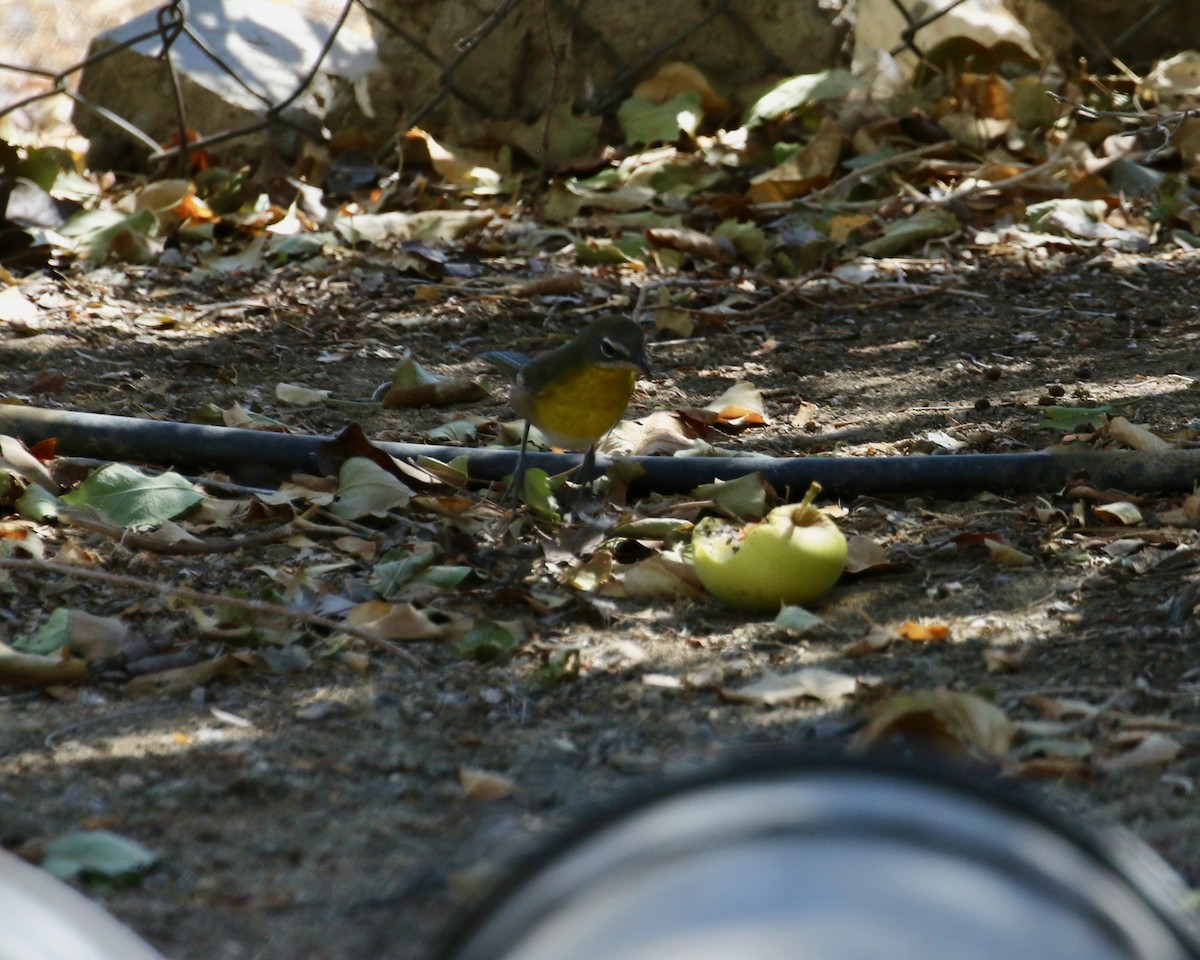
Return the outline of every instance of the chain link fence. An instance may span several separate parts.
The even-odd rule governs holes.
[[[437,75],[436,89],[418,103],[406,104],[399,128],[408,129],[420,123],[449,101],[479,119],[496,118],[496,107],[460,78],[462,70],[489,37],[524,6],[537,7],[549,30],[551,17],[571,31],[573,44],[587,49],[607,67],[607,75],[594,85],[587,107],[597,113],[613,109],[648,71],[707,29],[715,38],[736,33],[757,55],[758,63],[749,65],[760,76],[788,74],[788,65],[744,12],[745,4],[724,0],[712,0],[693,21],[679,24],[669,37],[630,56],[637,44],[618,44],[607,38],[596,17],[610,5],[576,0],[501,0],[468,32],[458,38],[452,57],[437,53],[428,38],[378,9],[371,0],[346,0],[334,18],[317,56],[306,66],[289,95],[273,98],[263,95],[205,41],[188,17],[186,0],[172,0],[156,9],[153,27],[123,39],[59,70],[34,65],[0,62],[0,71],[16,72],[40,80],[42,88],[0,106],[0,118],[49,97],[69,97],[77,107],[96,113],[144,148],[151,162],[177,161],[184,168],[190,153],[251,134],[276,124],[289,123],[288,110],[309,88],[351,14],[356,8],[378,27],[376,34],[399,46],[409,57],[423,60]],[[92,64],[148,41],[156,45],[155,57],[164,64],[177,128],[165,146],[159,138],[78,91],[77,77]],[[208,130],[197,138],[192,129],[172,49],[185,35],[259,103],[258,117],[252,122],[222,130]],[[1069,0],[1043,0],[1069,24],[1083,47],[1094,60],[1112,60],[1169,10],[1181,0],[1161,0],[1116,39],[1106,44],[1097,38]],[[898,0],[891,0],[907,24],[891,54],[908,50],[925,60],[921,32],[967,0],[949,0],[919,17]],[[844,15],[837,0],[824,0],[822,6],[831,18]]]

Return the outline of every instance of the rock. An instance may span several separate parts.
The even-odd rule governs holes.
[[[610,110],[662,64],[677,60],[699,69],[722,94],[772,75],[815,72],[837,65],[848,27],[820,0],[747,0],[730,4],[724,14],[704,0],[660,0],[652,4],[591,2],[563,4],[522,3],[507,13],[465,56],[461,41],[476,35],[498,4],[489,0],[374,0],[380,19],[372,19],[382,62],[386,64],[402,116],[432,129],[443,129],[449,121],[512,118],[531,120],[542,115],[555,100],[585,111]],[[422,111],[438,94],[450,93],[429,114]],[[405,36],[391,31],[382,21],[404,26]],[[445,82],[441,72],[462,56]]]
[[[266,116],[269,105],[289,99],[317,59],[333,24],[316,22],[287,6],[263,0],[192,0],[186,6],[186,26],[237,75],[232,77],[183,31],[170,48],[184,102],[186,125],[204,136],[253,124]],[[344,26],[312,82],[282,113],[283,121],[213,148],[227,166],[259,158],[271,148],[289,159],[299,153],[306,136],[321,137],[323,129],[376,128],[389,120],[389,111],[376,112],[370,105],[368,85],[379,64],[372,40]],[[154,36],[88,65],[81,74],[79,94],[125,119],[158,143],[166,143],[180,126],[159,36]],[[77,103],[72,118],[80,132],[91,139],[87,161],[93,169],[140,168],[151,149],[87,106]],[[151,11],[95,38],[89,47],[89,57],[156,28],[156,11]]]

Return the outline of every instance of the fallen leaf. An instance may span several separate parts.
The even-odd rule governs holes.
[[[217,679],[228,677],[241,667],[241,661],[232,655],[226,654],[192,665],[150,673],[135,677],[126,685],[126,692],[131,696],[156,695],[184,695]]]
[[[936,623],[927,624],[909,620],[897,628],[897,635],[914,643],[939,642],[948,640],[951,635],[951,628],[947,625]]]
[[[81,876],[92,875],[103,877],[110,880],[128,878],[149,869],[157,860],[157,856],[146,848],[127,838],[106,830],[86,830],[69,833],[55,839],[46,845],[41,867],[61,880],[73,880]]]
[[[855,657],[861,657],[884,651],[890,647],[896,640],[896,635],[884,628],[876,626],[871,628],[864,636],[842,647],[838,652],[840,656]]]
[[[310,406],[324,403],[330,396],[332,391],[328,390],[311,388],[284,382],[276,383],[275,392],[275,398],[281,402],[298,406]]]
[[[867,725],[855,735],[851,745],[859,750],[882,745],[898,737],[912,738],[956,752],[964,752],[991,757],[1002,756],[1009,750],[1014,732],[1014,727],[1002,710],[994,704],[976,695],[941,689],[935,689],[894,696],[878,705]]]
[[[632,94],[658,104],[668,102],[681,93],[692,92],[698,95],[705,115],[713,115],[727,112],[730,106],[728,101],[715,92],[702,72],[690,64],[676,61],[663,64],[654,75],[638,84]]]
[[[374,461],[361,457],[352,457],[343,463],[339,475],[339,485],[336,497],[329,509],[334,514],[344,519],[353,520],[365,516],[386,516],[389,510],[405,507],[411,500],[412,490]]]
[[[1093,764],[1097,769],[1109,774],[1116,774],[1147,767],[1164,765],[1174,760],[1182,750],[1182,745],[1177,741],[1163,734],[1152,733],[1143,739],[1132,750],[1111,757],[1094,759]]]
[[[721,688],[720,695],[729,702],[771,706],[807,698],[833,703],[854,694],[858,688],[858,680],[854,677],[821,668],[807,667],[789,674],[769,674],[757,681],[738,688]]]
[[[1126,447],[1136,450],[1169,450],[1174,449],[1174,445],[1158,436],[1142,426],[1133,424],[1123,416],[1114,416],[1109,421],[1107,426],[1109,435],[1116,441]]]
[[[1133,525],[1143,522],[1142,514],[1137,506],[1127,501],[1115,501],[1105,504],[1097,504],[1093,507],[1093,511],[1099,520],[1109,523],[1118,523],[1126,525]]]
[[[990,538],[985,538],[983,542],[987,549],[990,562],[1009,567],[1026,567],[1032,565],[1034,561],[1033,557],[1004,542]]]
[[[516,792],[515,780],[501,774],[476,768],[462,767],[459,772],[459,781],[466,799],[479,803],[492,803],[508,797]]]
[[[371,600],[356,605],[347,611],[345,619],[348,624],[384,640],[422,640],[442,637],[446,631],[446,626],[432,621],[427,615],[408,603],[391,603],[381,600]]]
[[[868,538],[857,534],[852,534],[847,539],[847,563],[845,568],[847,573],[856,574],[873,569],[890,569],[895,565],[889,560],[887,552],[883,546]]]

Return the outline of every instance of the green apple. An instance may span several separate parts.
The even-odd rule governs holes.
[[[718,518],[704,518],[695,528],[692,539],[694,563],[698,576],[705,589],[719,599],[743,610],[776,610],[783,604],[796,605],[808,603],[821,596],[838,580],[847,563],[847,541],[833,520],[812,505],[821,488],[814,481],[800,504],[788,504],[775,508],[761,521],[740,527]]]

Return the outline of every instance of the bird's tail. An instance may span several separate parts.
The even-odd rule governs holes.
[[[519,370],[527,364],[530,358],[524,354],[514,351],[489,351],[479,355],[481,359],[493,365],[511,376],[515,376]]]

